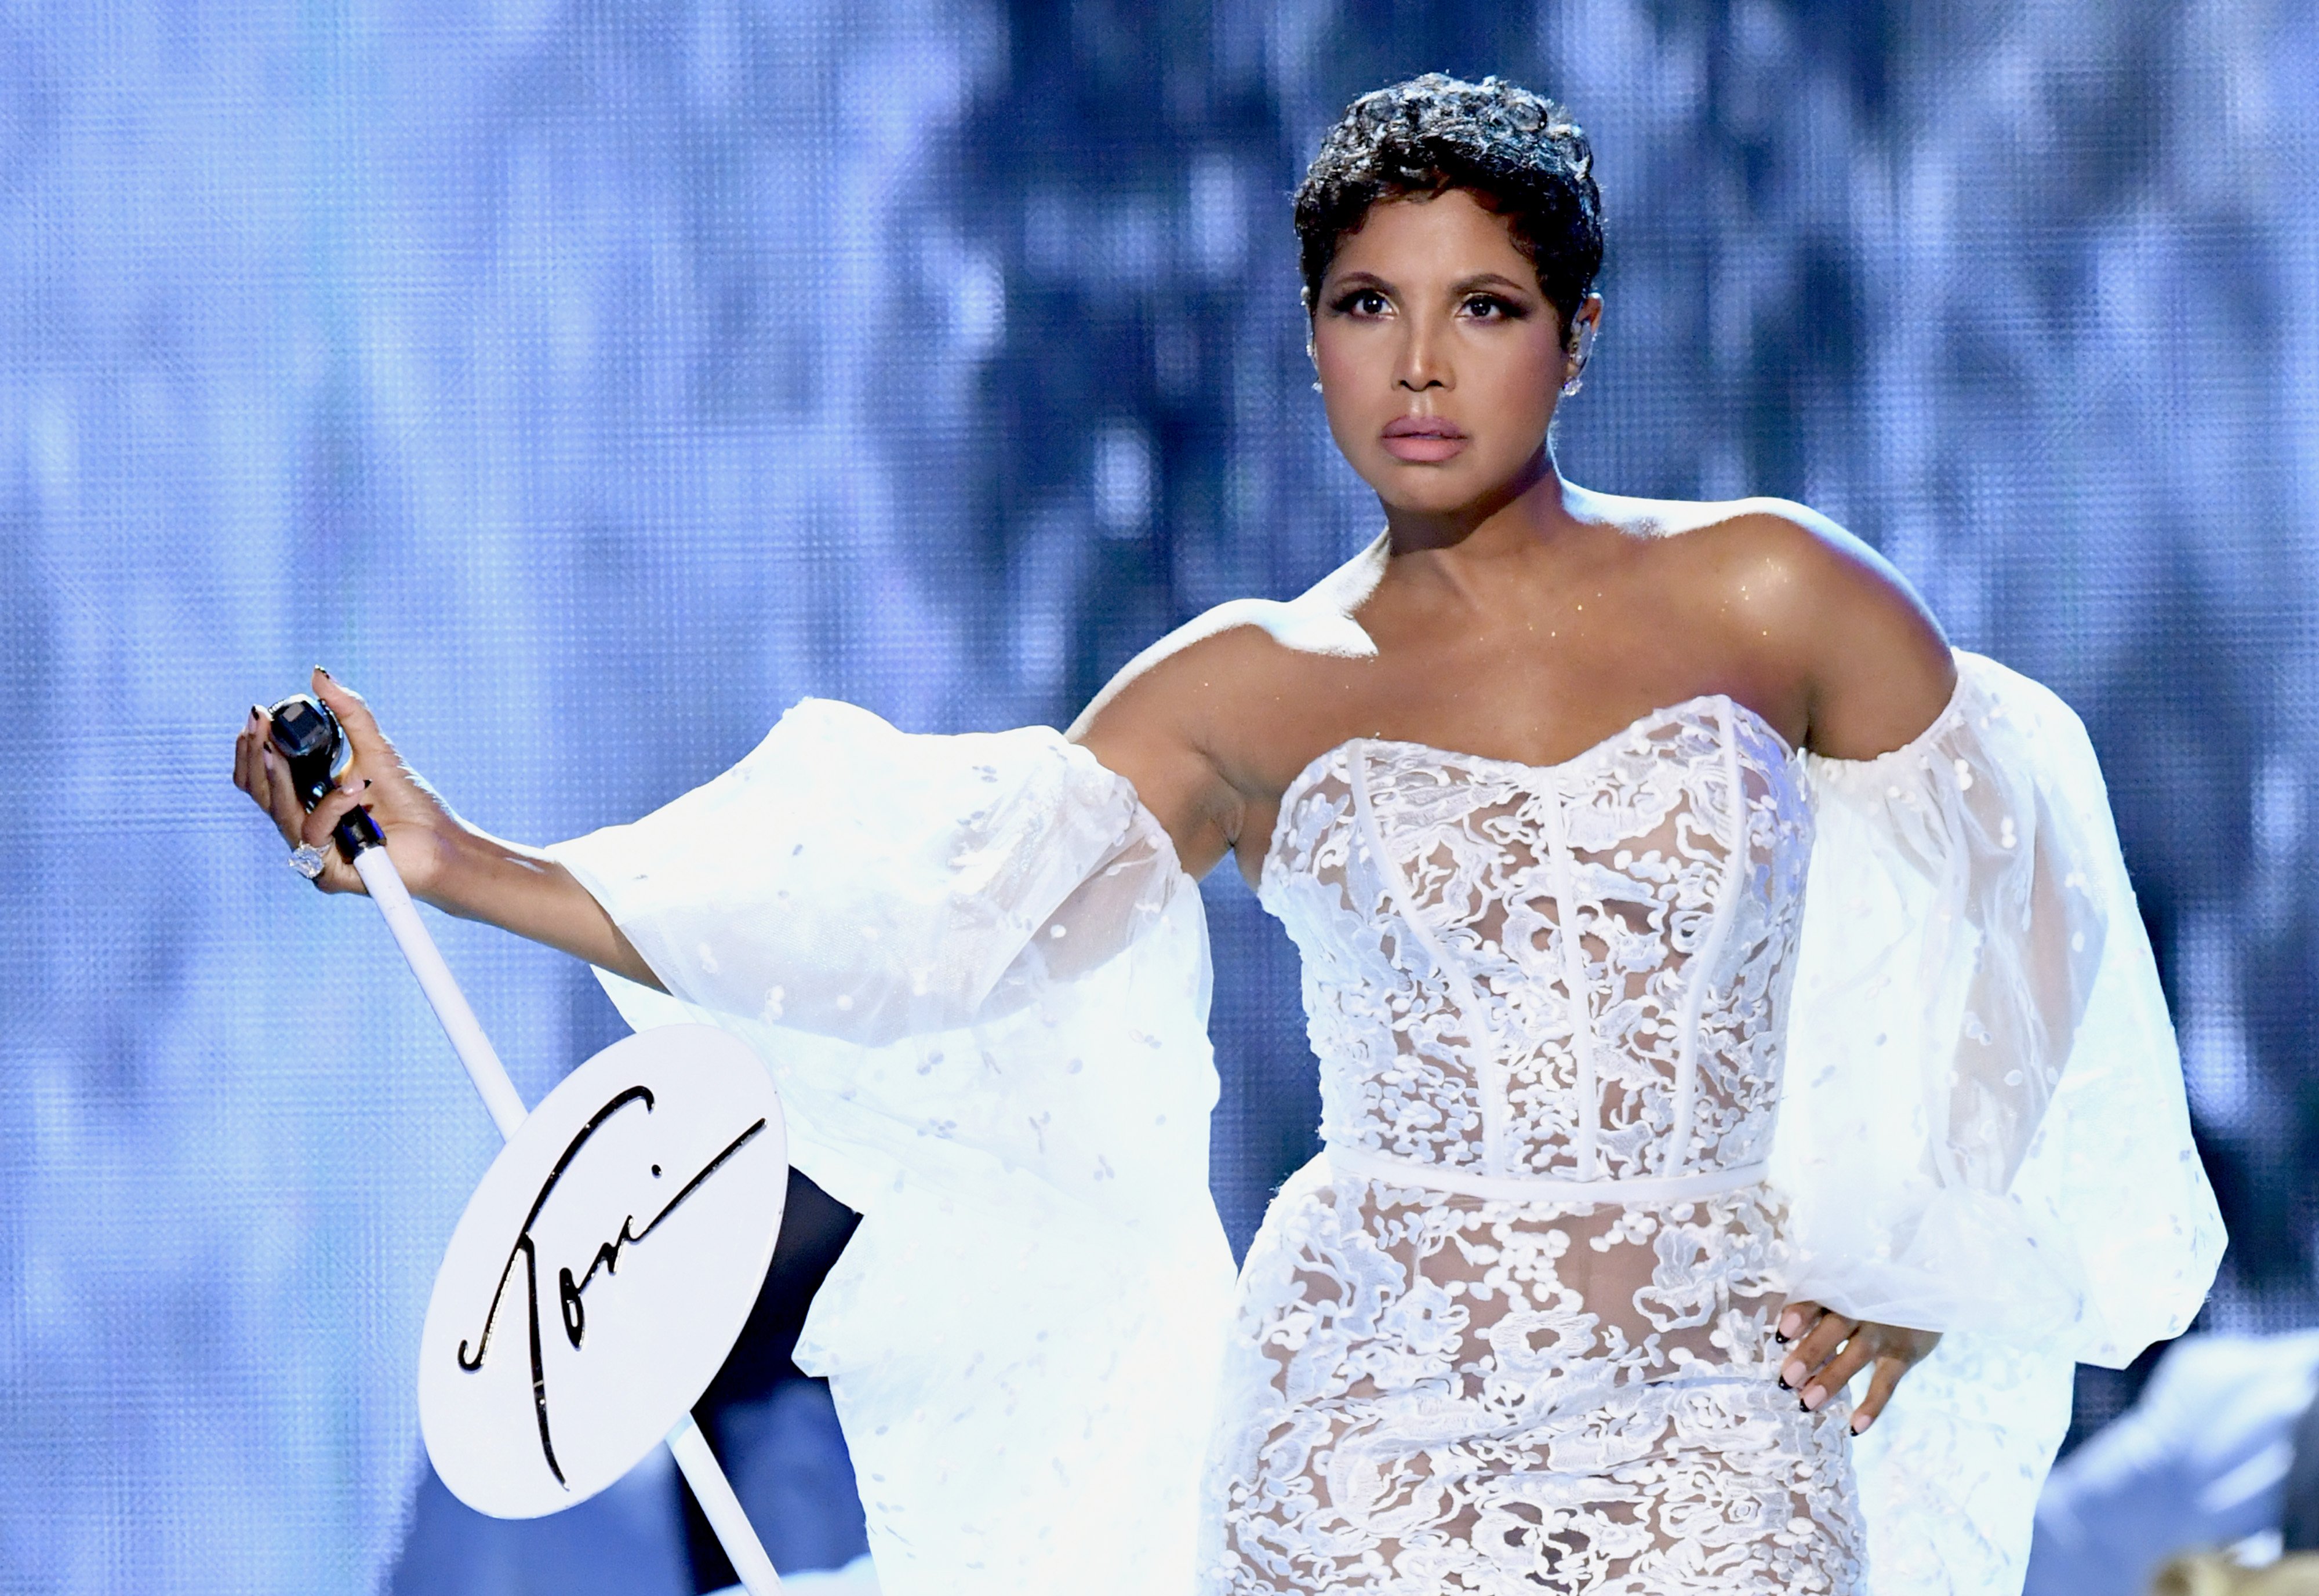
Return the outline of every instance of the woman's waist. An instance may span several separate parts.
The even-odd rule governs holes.
[[[1324,1144],[1323,1156],[1334,1174],[1387,1186],[1417,1187],[1492,1201],[1548,1206],[1587,1205],[1595,1204],[1656,1204],[1694,1202],[1763,1186],[1768,1178],[1768,1162],[1760,1160],[1700,1168],[1629,1173],[1570,1174],[1504,1170],[1447,1164],[1400,1155],[1333,1138]]]

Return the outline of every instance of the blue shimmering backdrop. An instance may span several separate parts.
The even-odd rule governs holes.
[[[230,735],[250,702],[294,690],[315,659],[372,696],[413,762],[486,828],[544,841],[635,815],[726,765],[800,695],[844,696],[916,730],[1060,722],[1142,642],[1223,598],[1291,593],[1370,537],[1376,507],[1328,445],[1305,365],[1286,195],[1322,130],[1352,94],[1417,70],[1497,71],[1565,98],[1595,138],[1610,220],[1609,326],[1559,446],[1577,479],[1635,493],[1805,498],[1877,543],[1925,590],[1956,637],[2054,683],[2091,724],[2184,1034],[2194,1109],[2237,1241],[2208,1324],[2254,1330],[2318,1322],[2319,1106],[2305,1064],[2319,941],[2312,799],[2319,596],[2319,14],[2260,0],[1596,0],[1537,1],[336,0],[237,5],[26,0],[0,8],[0,1590],[330,1593],[447,1591],[690,1590],[664,1474],[509,1541],[423,1489],[410,1366],[438,1249],[495,1138],[374,915],[306,891],[228,780]],[[1208,885],[1218,963],[1215,1189],[1237,1242],[1312,1145],[1316,1101],[1288,947],[1230,871]],[[585,973],[501,935],[438,919],[445,949],[529,1096],[619,1029]],[[2086,1376],[2080,1429],[2116,1411],[2133,1376]]]

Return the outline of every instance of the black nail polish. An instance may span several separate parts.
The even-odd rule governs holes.
[[[1790,1344],[1791,1339],[1783,1332],[1774,1330],[1774,1338],[1777,1342],[1783,1346]]]

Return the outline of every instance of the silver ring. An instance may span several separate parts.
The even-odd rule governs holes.
[[[292,868],[309,880],[316,879],[324,870],[327,857],[322,851],[311,844],[301,843],[292,849],[287,861]]]

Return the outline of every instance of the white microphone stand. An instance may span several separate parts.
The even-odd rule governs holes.
[[[385,847],[374,844],[356,851],[352,862],[413,971],[503,1139],[511,1138],[527,1114],[520,1096],[435,944]],[[749,1596],[774,1596],[779,1578],[740,1501],[691,1414],[686,1413],[665,1441]]]
[[[528,1115],[524,1103],[438,951],[368,813],[357,807],[334,831],[334,841],[352,862],[416,977],[503,1140],[511,1138]],[[688,1411],[666,1438],[667,1446],[749,1596],[773,1596],[781,1585],[776,1571],[728,1480],[691,1414]],[[275,731],[282,732],[281,712],[301,700],[293,699],[275,710]],[[334,752],[338,734],[334,717],[328,717]]]

